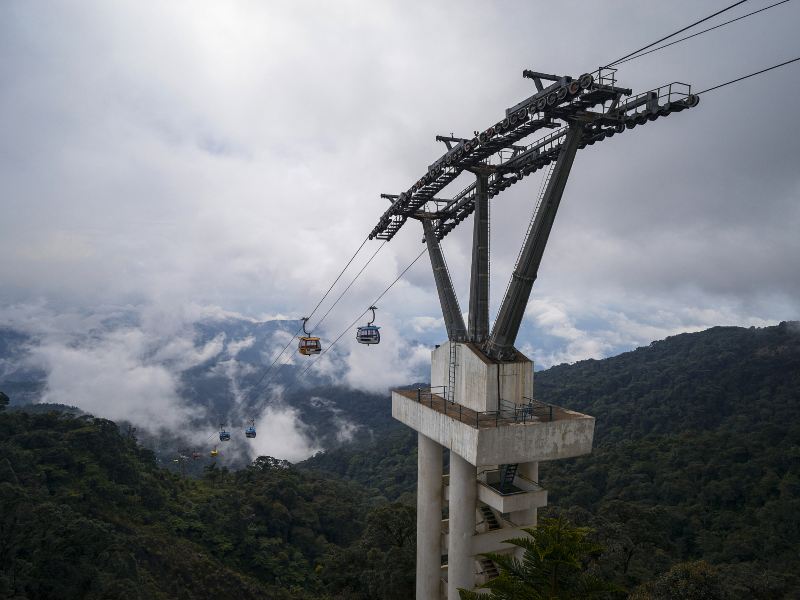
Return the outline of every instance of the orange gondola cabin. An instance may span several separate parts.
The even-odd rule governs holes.
[[[303,355],[310,355],[319,354],[321,351],[321,347],[320,338],[304,336],[299,338],[298,351]]]

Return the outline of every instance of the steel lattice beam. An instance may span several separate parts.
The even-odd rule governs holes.
[[[525,70],[523,75],[533,80],[537,89],[536,93],[506,110],[504,118],[471,139],[452,136],[436,136],[447,146],[447,152],[427,168],[427,172],[407,190],[399,195],[383,194],[391,203],[368,237],[390,241],[410,217],[422,222],[448,336],[451,341],[471,341],[479,343],[490,358],[501,360],[510,359],[515,353],[514,344],[573,162],[578,150],[657,119],[696,106],[699,101],[689,85],[676,82],[633,96],[631,90],[616,86],[615,69],[601,68],[596,72],[575,78]],[[492,332],[488,333],[489,281],[489,199],[552,162],[556,163],[530,227]],[[474,212],[475,216],[470,291],[469,330],[465,326],[439,241]],[[476,173],[476,180],[451,198],[443,198],[438,194],[464,171]],[[544,129],[554,130],[526,144],[521,141]],[[541,80],[554,82],[546,87]]]
[[[566,127],[521,147],[518,142],[542,129],[555,127],[578,120],[584,123],[585,132],[581,148],[661,117],[696,106],[699,98],[691,94],[691,86],[676,82],[633,96],[630,89],[615,86],[615,69],[600,69],[596,73],[575,78],[526,71],[533,78],[548,78],[556,82],[505,111],[505,117],[472,139],[438,136],[448,145],[448,151],[428,167],[428,171],[407,190],[397,196],[370,233],[369,237],[390,240],[409,218],[415,215],[462,172],[483,164],[493,166],[495,170],[489,181],[490,198],[551,162],[557,157]],[[436,227],[436,235],[441,240],[472,212],[474,204],[474,183],[451,199]]]

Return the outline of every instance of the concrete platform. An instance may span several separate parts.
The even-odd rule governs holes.
[[[416,391],[392,391],[392,416],[403,423],[454,452],[476,467],[512,463],[522,463],[568,458],[591,453],[595,421],[594,417],[559,407],[553,407],[552,420],[542,421],[537,419],[521,422],[501,413],[487,415],[457,404],[451,403],[436,394],[429,394],[421,398]]]

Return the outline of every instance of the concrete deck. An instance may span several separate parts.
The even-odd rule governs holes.
[[[595,418],[559,407],[553,407],[553,419],[548,421],[530,420],[523,422],[509,418],[489,416],[450,402],[434,394],[423,396],[423,402],[419,402],[416,390],[403,390],[392,392],[392,416],[410,427],[454,452],[473,465],[480,466],[551,460],[580,456],[591,452]]]
[[[520,423],[520,421],[509,416],[499,416],[476,411],[456,403],[449,402],[438,394],[429,393],[425,390],[420,403],[433,410],[475,428],[492,428]],[[552,421],[584,418],[586,415],[552,405]],[[397,394],[416,402],[418,398],[416,390],[393,390],[392,394]],[[527,416],[526,421],[548,422],[549,419],[543,420],[534,416]]]

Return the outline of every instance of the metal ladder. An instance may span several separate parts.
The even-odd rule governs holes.
[[[456,343],[451,341],[450,344],[449,378],[447,392],[448,400],[452,403],[456,402],[455,401],[456,371],[457,365],[458,351],[457,353],[458,346]]]
[[[548,169],[545,173],[541,184],[536,203],[523,239],[523,245],[521,246],[514,264],[515,268],[519,263],[525,244],[532,231],[537,215],[549,183],[555,169],[556,161],[552,161],[549,166]],[[503,298],[505,298],[508,293],[512,280],[510,279],[507,285]]]
[[[502,528],[491,508],[485,505],[481,505],[479,509],[483,517],[489,531],[496,530]]]
[[[515,477],[518,466],[518,464],[505,464],[501,466],[501,472],[500,489],[501,493],[505,492],[507,488],[513,487],[513,482]]]

